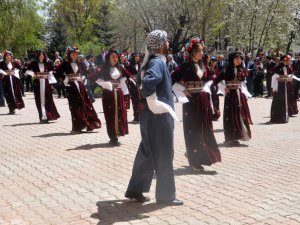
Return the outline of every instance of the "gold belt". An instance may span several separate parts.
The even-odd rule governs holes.
[[[48,77],[48,72],[39,72],[35,73],[35,74],[34,78],[37,79],[47,79]]]
[[[15,72],[12,70],[6,70],[4,71],[8,74],[6,75],[15,75]]]
[[[232,80],[234,81],[228,81],[226,82],[226,86],[229,90],[233,90],[238,89],[241,87],[240,84],[241,83],[237,80]]]
[[[279,75],[278,82],[287,82],[292,80],[286,75]]]
[[[199,93],[203,91],[203,82],[201,81],[189,81],[185,82],[181,82],[181,83],[186,89],[188,91],[191,93]]]
[[[81,77],[79,73],[74,73],[70,74],[67,74],[67,76],[70,82],[71,81],[81,81]]]
[[[118,87],[120,85],[120,81],[118,80],[111,80],[112,86],[114,87]]]

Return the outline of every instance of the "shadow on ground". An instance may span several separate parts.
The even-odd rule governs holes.
[[[34,137],[45,138],[49,137],[64,136],[76,135],[83,134],[96,133],[98,132],[84,132],[77,134],[67,133],[69,132],[65,133],[59,132],[61,133],[52,133],[35,136],[31,136]]]
[[[222,143],[217,145],[220,147],[229,148],[245,148],[250,146],[245,144],[240,144],[234,145],[232,144]]]
[[[185,167],[178,168],[174,170],[174,175],[176,176],[193,175],[217,175],[217,172],[213,170],[209,170],[199,171],[194,170],[190,167],[188,166],[183,166]]]
[[[33,122],[29,123],[23,123],[8,125],[3,125],[6,126],[10,126],[14,127],[23,126],[38,125],[38,124],[41,125],[47,125],[52,123],[39,124],[41,123],[38,122]]]
[[[82,150],[90,150],[98,148],[112,148],[113,146],[109,143],[100,143],[98,144],[88,144],[76,147],[77,148],[71,149],[67,149],[66,151]]]
[[[146,214],[164,208],[165,206],[158,205],[154,203],[145,204],[137,203],[127,199],[117,200],[101,201],[97,202],[98,209],[96,213],[94,213],[89,217],[99,220],[98,225],[110,225],[114,224],[118,222],[128,222],[134,220],[139,220],[149,218]]]

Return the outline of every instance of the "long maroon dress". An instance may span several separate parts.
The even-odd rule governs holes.
[[[197,74],[196,66],[190,62],[186,62],[177,67],[177,68],[172,74],[172,80],[173,84],[177,82],[185,86],[189,91],[189,88],[197,87],[198,89],[194,93],[190,90],[191,96],[187,97],[189,101],[183,105],[183,121],[184,135],[188,159],[191,166],[195,168],[201,168],[202,165],[210,165],[221,161],[221,155],[213,132],[212,111],[209,94],[202,89],[204,82],[209,80],[206,70],[201,70],[203,74],[201,75]]]
[[[65,61],[58,67],[56,69],[54,73],[57,78],[65,79],[67,96],[69,104],[69,108],[71,112],[72,122],[72,132],[81,132],[86,127],[88,132],[101,127],[101,123],[89,98],[86,90],[81,80],[80,72],[86,73],[86,68],[84,64],[77,63],[73,63]]]
[[[280,79],[279,77],[278,83],[278,87],[276,91],[273,91],[273,98],[271,108],[271,118],[270,122],[273,123],[287,123],[289,120],[289,116],[292,116],[298,114],[297,101],[297,97],[295,96],[293,84],[291,80],[286,78],[287,79]],[[279,75],[281,77],[285,76],[290,75],[292,74],[292,70],[290,66],[286,66],[282,63],[275,68],[275,73],[273,76]]]
[[[131,100],[130,96],[130,92],[125,94],[123,92],[123,94],[126,107],[127,110],[131,109],[130,108],[130,101],[131,103],[130,98]],[[127,73],[130,73],[128,69],[129,65],[128,63],[122,63],[122,64],[120,63],[121,66],[126,70],[127,70]],[[129,91],[130,87],[129,78],[126,81],[126,83]]]
[[[40,121],[57,120],[60,116],[58,112],[57,111],[55,104],[53,100],[52,91],[53,89],[49,82],[49,72],[53,70],[53,68],[50,63],[45,62],[41,63],[36,62],[38,61],[33,61],[25,68],[27,72],[32,71],[34,74],[33,79],[34,77],[33,85],[34,83],[34,91],[35,101],[39,115],[39,117]]]
[[[115,68],[119,72],[119,76],[113,77],[110,70],[103,68],[97,76],[99,78],[107,82],[112,82],[113,86],[112,91],[104,88],[102,96],[103,108],[106,122],[107,130],[108,135],[112,142],[116,142],[119,136],[123,136],[128,134],[127,110],[122,89],[120,85],[122,78],[126,78],[131,75],[123,67],[119,65],[119,66]]]
[[[21,90],[20,83],[18,79],[14,74],[15,73],[15,69],[21,70],[21,67],[16,63],[12,62],[12,63],[8,65],[5,61],[1,61],[0,64],[0,69],[7,73],[7,75],[1,74],[0,75],[3,85],[4,93],[9,110],[11,114],[15,112],[15,108],[19,110],[25,107],[24,100],[23,102]]]
[[[218,77],[215,81],[215,85],[224,80],[227,87],[230,91],[225,96],[224,108],[223,121],[225,138],[225,142],[229,142],[241,140],[246,141],[250,140],[251,136],[250,124],[253,124],[252,121],[247,101],[247,97],[243,92],[241,84],[245,79],[247,75],[247,70],[238,68],[236,71],[237,72],[225,70],[220,73]]]

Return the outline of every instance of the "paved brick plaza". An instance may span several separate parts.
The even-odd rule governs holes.
[[[13,224],[68,224],[72,225],[97,224],[103,225],[116,224],[270,224],[300,224],[300,116],[291,118],[289,124],[277,125],[268,124],[271,99],[258,98],[248,100],[254,123],[252,127],[253,139],[241,147],[229,148],[223,145],[222,119],[214,123],[215,134],[222,154],[222,163],[213,166],[204,173],[195,173],[188,168],[187,160],[184,156],[185,148],[182,123],[176,124],[175,133],[175,153],[174,168],[176,177],[177,197],[184,201],[185,205],[178,207],[166,207],[156,206],[154,197],[155,178],[150,192],[151,202],[143,205],[123,199],[130,176],[133,162],[140,139],[139,124],[129,124],[129,135],[120,139],[122,146],[113,148],[109,147],[101,101],[98,98],[94,105],[103,125],[101,129],[94,132],[77,135],[70,135],[71,123],[67,99],[54,99],[61,117],[58,121],[48,124],[39,124],[37,112],[32,94],[30,92],[25,99],[26,108],[13,115],[6,115],[9,109],[0,107],[0,225]],[[177,113],[181,118],[181,106],[176,104]],[[129,111],[129,122],[133,119],[131,111]]]

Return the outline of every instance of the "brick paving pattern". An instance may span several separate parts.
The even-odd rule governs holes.
[[[27,225],[32,224],[74,225],[95,224],[103,225],[116,224],[269,224],[300,224],[300,116],[291,118],[288,124],[268,125],[271,100],[262,98],[250,99],[249,103],[254,123],[252,127],[253,137],[251,141],[239,147],[230,148],[223,145],[224,137],[222,127],[222,118],[214,124],[215,133],[222,155],[222,163],[207,167],[205,172],[200,173],[190,170],[184,154],[185,150],[182,123],[175,124],[175,153],[174,168],[176,177],[177,197],[184,201],[185,205],[178,207],[164,207],[156,205],[154,197],[155,177],[149,195],[152,201],[143,205],[126,200],[124,194],[129,180],[134,159],[140,139],[139,124],[129,123],[130,134],[120,138],[122,146],[113,148],[109,146],[101,100],[97,99],[94,105],[103,125],[101,129],[94,132],[77,135],[70,135],[71,123],[67,99],[54,99],[61,117],[58,121],[40,125],[32,93],[28,93],[25,99],[26,108],[13,115],[6,115],[9,109],[0,107],[0,225],[15,224]],[[181,118],[181,106],[176,104],[177,113]],[[132,111],[129,111],[129,121],[133,120]]]

